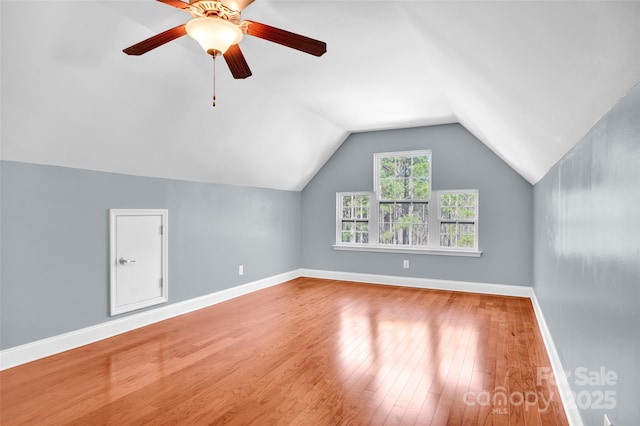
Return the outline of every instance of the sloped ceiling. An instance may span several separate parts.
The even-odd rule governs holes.
[[[1,1],[2,159],[139,175],[300,191],[351,132],[459,122],[531,183],[537,182],[640,78],[640,2],[331,1],[289,1],[257,0],[243,12],[243,17],[327,41],[328,53],[319,58],[248,36],[240,44],[254,75],[246,80],[233,80],[223,60],[217,63],[217,107],[211,108],[212,60],[187,36],[137,58],[124,55],[121,49],[188,20],[189,14],[152,0],[112,1]]]

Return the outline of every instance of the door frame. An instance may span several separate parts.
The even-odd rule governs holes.
[[[110,276],[110,315],[112,316],[146,307],[168,302],[168,209],[109,209],[110,228],[109,232],[110,254],[109,264]],[[116,305],[117,277],[116,269],[117,267],[116,237],[117,225],[116,220],[118,216],[160,216],[162,225],[161,241],[162,259],[162,289],[161,296],[143,301],[123,306]]]

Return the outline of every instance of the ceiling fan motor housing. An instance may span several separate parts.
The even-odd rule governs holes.
[[[223,4],[219,1],[201,0],[194,0],[196,1],[191,1],[188,10],[194,18],[203,17],[218,17],[229,21],[235,24],[239,24],[241,17],[241,12],[233,10]]]

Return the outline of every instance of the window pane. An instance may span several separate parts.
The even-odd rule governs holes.
[[[342,222],[342,242],[352,243],[356,241],[357,237],[356,229],[357,229],[357,222],[348,222],[344,221],[346,222]]]
[[[397,178],[389,181],[389,186],[388,191],[389,197],[384,199],[395,200],[402,200],[409,199],[408,183],[407,179],[401,178]]]
[[[368,207],[369,205],[369,196],[356,196],[356,205],[364,207]]]
[[[475,198],[476,198],[474,193],[462,193],[458,195],[459,199],[458,204],[461,206],[475,206]]]
[[[467,205],[471,206],[475,206],[476,204],[476,194],[474,193],[468,193],[467,196]]]
[[[458,224],[458,233],[461,235],[474,235],[475,233],[475,224],[470,224],[460,223],[462,224]]]
[[[366,230],[368,226],[368,222],[342,222],[342,243],[350,243],[359,242],[362,238],[362,230]]]
[[[411,198],[415,200],[428,200],[430,197],[430,187],[429,180],[425,178],[414,178],[412,182],[413,191],[413,195]]]
[[[440,196],[440,206],[443,207],[448,207],[455,206],[455,198],[454,194],[441,193]]]
[[[440,229],[440,245],[444,247],[472,248],[475,247],[475,223],[446,223],[442,222]]]
[[[388,223],[380,223],[379,236],[379,242],[383,244],[391,244],[395,241],[394,237],[393,226],[392,224],[387,222]]]
[[[422,154],[424,155],[413,156],[412,161],[413,165],[412,166],[412,175],[415,177],[421,177],[428,178],[430,174],[430,156],[427,154]]]
[[[368,222],[357,222],[355,226],[356,226],[356,233],[355,235],[356,243],[367,243],[369,242],[368,233],[369,226]]]
[[[380,173],[379,177],[382,178],[392,177],[393,179],[396,175],[396,164],[395,157],[384,157],[380,159]]]
[[[451,219],[455,218],[456,214],[456,194],[442,193],[440,195],[440,215],[441,219]]]
[[[342,218],[344,219],[348,219],[352,218],[352,211],[351,206],[353,198],[352,196],[342,196]]]
[[[410,203],[395,203],[394,206],[394,213],[393,217],[397,223],[397,221],[402,221],[409,213],[409,209]]]
[[[461,207],[459,210],[459,218],[462,219],[471,219],[475,218],[475,207]]]
[[[380,193],[379,198],[386,200],[391,200],[395,199],[395,185],[396,183],[395,178],[385,178],[380,180]]]
[[[393,214],[394,208],[394,203],[380,203],[379,209],[380,217],[380,221],[383,222],[387,222],[391,221],[391,218]]]
[[[455,219],[456,213],[456,212],[455,208],[447,207],[443,208],[441,208],[441,218],[444,219]]]
[[[407,157],[399,156],[400,157],[395,157],[397,158],[398,168],[398,176],[401,177],[406,178],[412,175],[412,159],[411,157]]]
[[[426,246],[428,243],[428,230],[427,226],[428,214],[428,203],[397,202],[393,203],[384,203],[380,203],[379,230],[379,242],[383,244],[414,245]]]
[[[428,217],[428,203],[413,203],[413,214],[417,217],[420,222],[427,223]]]
[[[440,193],[440,218],[444,220],[464,220],[475,219],[477,210],[475,193]]]
[[[441,223],[440,230],[440,246],[445,247],[456,247],[457,231],[457,225],[454,223]]]
[[[423,246],[427,245],[428,241],[428,231],[426,223],[424,224],[417,224],[412,226],[411,231],[411,245],[418,245]]]
[[[430,194],[430,153],[424,151],[423,153],[383,157],[378,157],[377,171],[378,181],[378,199],[383,200],[429,200]]]
[[[472,248],[476,245],[474,243],[475,237],[472,235],[460,235],[458,239],[458,242],[457,247],[464,248]]]

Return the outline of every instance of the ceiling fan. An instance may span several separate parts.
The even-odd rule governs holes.
[[[248,20],[240,21],[241,11],[255,0],[192,0],[188,3],[178,0],[156,0],[171,6],[188,12],[194,17],[190,21],[170,29],[124,49],[123,52],[129,55],[141,55],[171,41],[187,34],[199,42],[203,49],[214,58],[219,55],[223,56],[234,78],[243,79],[253,75],[238,44],[244,34],[260,38],[295,49],[316,56],[322,56],[326,51],[326,43],[304,36],[257,22]]]

